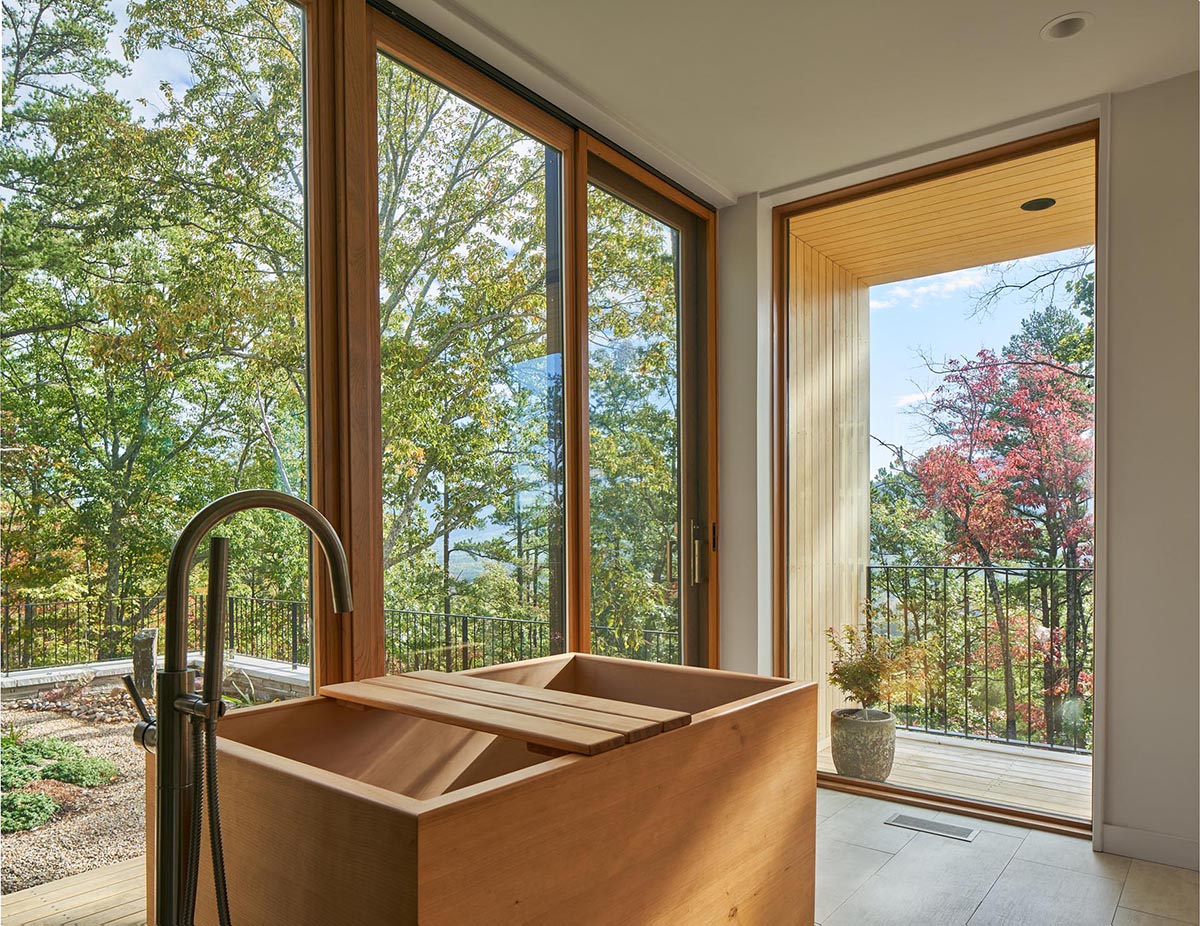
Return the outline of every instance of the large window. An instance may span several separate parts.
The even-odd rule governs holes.
[[[3,454],[5,669],[127,656],[132,632],[160,619],[166,560],[176,534],[189,516],[216,496],[241,488],[267,487],[306,497],[309,490],[303,12],[276,0],[232,0],[200,13],[148,4],[94,6],[80,22],[19,3],[4,6],[23,54],[6,58],[3,180],[6,204],[3,312],[4,444]],[[307,663],[308,544],[302,526],[272,513],[250,511],[227,523],[232,542],[230,647],[236,652],[302,665]],[[79,29],[97,42],[66,40]],[[196,575],[197,594],[204,591],[202,568]]]
[[[180,526],[205,503],[236,489],[268,487],[312,499],[343,533],[360,608],[352,618],[333,619],[324,582],[310,595],[310,543],[301,525],[270,512],[243,513],[221,527],[233,538],[230,646],[239,655],[278,662],[300,675],[312,664],[323,682],[425,663],[456,667],[578,649],[673,661],[711,661],[711,428],[708,423],[711,211],[535,103],[362,4],[227,0],[197,8],[96,0],[77,8],[7,0],[0,172],[4,217],[0,318],[3,387],[2,610],[5,670],[125,658],[135,632],[161,621],[164,565]],[[276,687],[242,685],[249,701],[277,693]],[[203,608],[193,607],[196,649]],[[193,591],[205,592],[201,563]]]
[[[377,12],[374,90],[378,252],[380,547],[384,650],[388,667],[459,669],[577,649],[638,659],[697,663],[714,661],[710,452],[710,212],[607,147],[483,76]]]
[[[561,239],[555,232],[561,210],[561,154],[382,53],[378,56],[379,270],[385,638],[390,669],[459,668],[544,655],[565,649],[563,582],[563,441]]]

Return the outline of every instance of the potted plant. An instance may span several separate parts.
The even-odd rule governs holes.
[[[875,707],[891,700],[891,695],[900,689],[910,687],[921,672],[919,656],[922,646],[893,640],[865,628],[847,626],[839,633],[832,627],[826,632],[834,654],[829,680],[860,706],[834,709],[831,715],[831,748],[834,765],[839,775],[880,782],[887,780],[892,768],[895,751],[895,714]]]

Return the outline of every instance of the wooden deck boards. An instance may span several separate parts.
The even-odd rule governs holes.
[[[145,861],[141,857],[72,876],[0,897],[0,913],[4,926],[144,926],[147,922],[145,892]]]
[[[896,758],[889,784],[1088,820],[1091,816],[1091,756],[1000,746],[968,740],[956,740],[918,734],[900,733],[897,737]],[[818,769],[823,772],[835,772],[827,745],[818,755]]]

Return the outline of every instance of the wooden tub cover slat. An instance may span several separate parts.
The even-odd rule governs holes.
[[[582,709],[660,723],[662,731],[670,731],[689,724],[692,716],[686,712],[635,703],[596,697],[570,692],[517,684],[476,676],[432,670],[423,670],[405,674],[405,678],[417,678],[468,689],[505,694],[531,701],[556,705],[565,705]]]
[[[627,739],[620,733],[522,713],[510,710],[400,689],[368,681],[339,683],[320,687],[319,693],[323,696],[459,726],[520,740],[540,747],[585,755],[593,755],[624,745]]]
[[[366,683],[396,690],[445,698],[455,701],[486,706],[620,734],[627,743],[639,741],[662,732],[662,723],[558,703],[531,700],[508,693],[457,686],[406,675],[366,679]]]

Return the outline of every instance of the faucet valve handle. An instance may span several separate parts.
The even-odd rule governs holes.
[[[121,677],[142,721],[135,725],[133,736],[135,742],[147,752],[155,753],[157,744],[157,728],[155,718],[150,715],[147,707],[135,683],[132,675],[128,674]]]
[[[137,688],[132,674],[125,674],[122,679],[139,715],[144,723],[153,723],[154,719],[150,714],[145,702]]]

